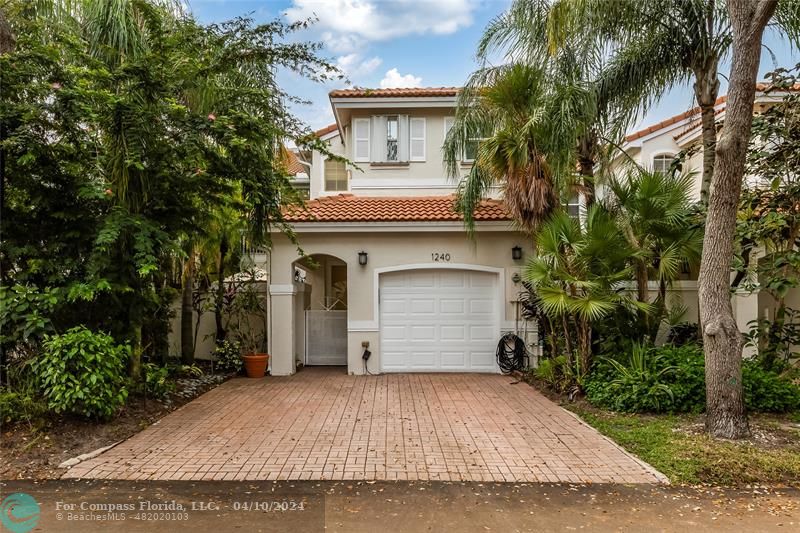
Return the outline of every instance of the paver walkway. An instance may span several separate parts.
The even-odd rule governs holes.
[[[526,384],[507,376],[479,374],[394,374],[375,376],[348,376],[339,368],[310,368],[290,377],[231,380],[193,401],[105,453],[72,467],[64,477],[113,479],[210,480],[311,479],[430,480],[654,483],[666,480],[660,473],[630,455]]]

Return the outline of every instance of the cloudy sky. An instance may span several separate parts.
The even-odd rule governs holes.
[[[319,20],[316,24],[298,34],[298,38],[325,42],[324,54],[343,70],[353,85],[372,87],[459,86],[476,66],[474,58],[475,45],[487,23],[507,8],[511,0],[187,0],[194,17],[203,23],[218,22],[241,15],[248,15],[261,22],[279,18],[292,22],[312,17]],[[298,79],[293,73],[283,72],[281,80],[284,86],[296,95],[311,101],[312,105],[294,108],[295,113],[314,129],[331,124],[333,119],[327,96],[327,92],[344,84],[321,85]],[[637,126],[650,124],[691,108],[693,104],[691,87],[682,87],[665,96],[658,106],[650,110]],[[767,35],[760,76],[776,65],[791,66],[800,61],[800,53],[792,49],[776,35]],[[720,71],[726,75],[729,68],[726,64]]]

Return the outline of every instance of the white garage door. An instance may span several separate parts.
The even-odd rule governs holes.
[[[492,273],[444,269],[440,270],[413,270],[382,274],[380,280],[381,367],[383,372],[433,371],[453,371],[496,372],[495,353],[499,330],[497,292],[498,275]]]

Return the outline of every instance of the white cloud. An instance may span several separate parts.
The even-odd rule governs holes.
[[[362,38],[353,34],[335,34],[330,31],[324,31],[321,36],[321,40],[327,49],[332,51],[335,53],[346,54],[354,52],[366,46],[366,41]]]
[[[412,34],[450,34],[470,25],[473,20],[472,14],[477,6],[477,0],[293,0],[293,4],[286,12],[286,16],[291,22],[311,18],[318,18],[318,27],[328,31],[332,48],[338,46],[340,52],[353,50],[356,44],[347,41],[355,36],[371,41],[379,41]]]
[[[422,80],[422,78],[411,74],[401,75],[395,67],[387,71],[384,77],[380,82],[381,88],[405,88],[420,87]]]
[[[353,79],[373,72],[377,67],[381,65],[382,61],[378,56],[364,60],[360,54],[356,53],[351,53],[337,58],[336,65],[348,78]]]

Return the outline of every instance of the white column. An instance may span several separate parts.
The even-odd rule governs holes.
[[[295,363],[295,318],[294,307],[296,288],[293,284],[279,285],[273,284],[269,286],[270,294],[270,309],[271,313],[270,322],[271,326],[270,336],[271,374],[277,376],[294,374],[296,370]]]

